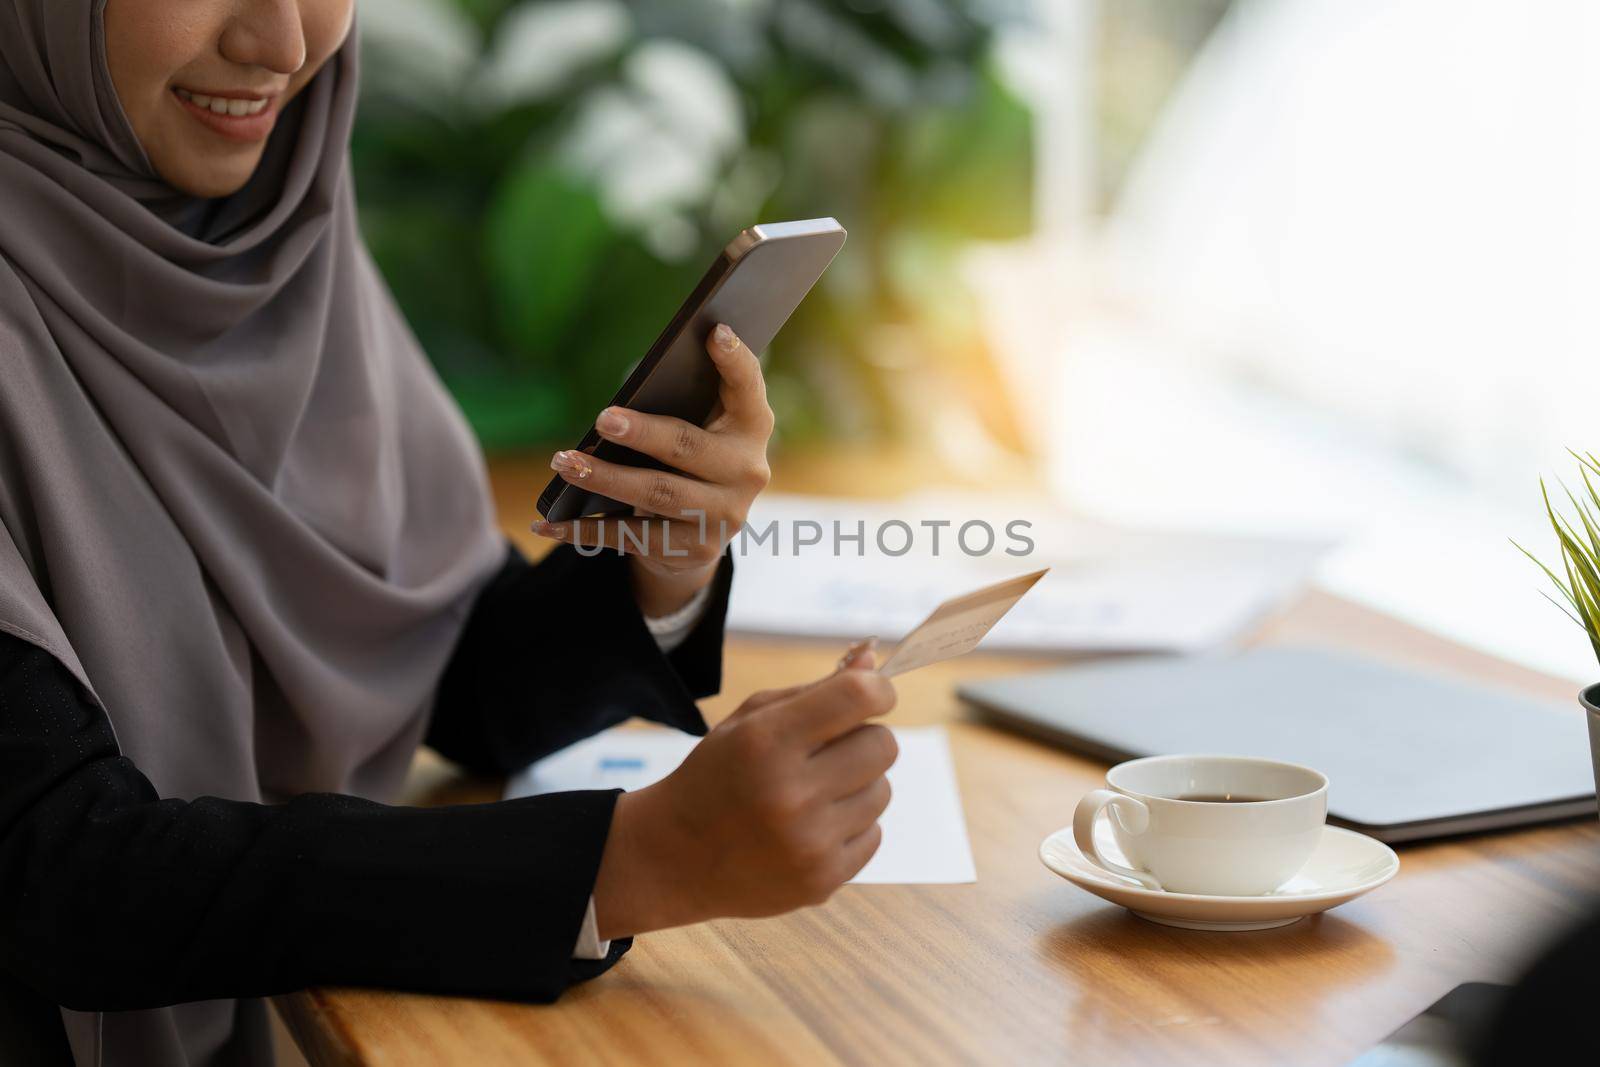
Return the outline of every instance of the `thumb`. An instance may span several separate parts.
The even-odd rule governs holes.
[[[733,712],[728,717],[728,721],[751,713],[761,708],[793,696],[811,687],[816,682],[809,682],[781,688],[761,690],[752,694]]]
[[[875,651],[878,638],[874,635],[856,642],[847,649],[831,674],[821,679],[781,688],[757,691],[727,717],[731,720],[810,689],[843,670],[852,669],[873,669],[875,665]]]

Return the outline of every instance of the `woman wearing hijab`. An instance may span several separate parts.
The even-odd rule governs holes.
[[[572,793],[458,808],[388,807],[420,742],[479,772],[502,773],[634,714],[704,734],[693,700],[719,687],[721,622],[732,572],[722,542],[698,543],[694,524],[665,518],[693,508],[736,530],[763,484],[770,418],[756,358],[723,327],[707,343],[724,379],[720,412],[703,428],[625,410],[602,413],[601,432],[685,473],[643,472],[564,452],[552,462],[564,477],[641,507],[628,532],[591,520],[540,528],[562,545],[535,567],[496,535],[481,457],[396,309],[358,237],[347,155],[357,76],[351,0],[0,0],[0,1061],[35,1063],[194,1065],[271,1063],[262,997],[320,983],[544,1000],[616,963],[634,934],[723,915],[765,916],[823,900],[876,850],[894,742],[867,719],[890,708],[894,693],[861,648],[818,683],[752,696],[665,781],[634,793]]]

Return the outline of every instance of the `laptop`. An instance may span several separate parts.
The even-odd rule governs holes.
[[[1308,647],[1274,646],[1223,655],[1191,657],[1144,657],[971,682],[957,690],[987,720],[1110,762],[1158,754],[1211,753],[1273,758],[1312,766],[1329,776],[1329,820],[1391,843],[1596,815],[1595,784],[1584,715],[1578,705],[1563,706],[1346,654]]]

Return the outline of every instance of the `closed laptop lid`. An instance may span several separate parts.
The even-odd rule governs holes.
[[[1341,653],[1309,648],[1273,646],[1234,654],[1198,657],[1147,657],[979,681],[962,686],[959,694],[1004,722],[1110,760],[1175,753],[1221,753],[1281,759],[1314,767],[1330,777],[1330,818],[1397,840],[1593,812],[1594,780],[1584,717],[1576,702],[1567,707]]]

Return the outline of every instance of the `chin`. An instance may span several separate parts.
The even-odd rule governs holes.
[[[164,181],[180,192],[198,198],[211,199],[229,196],[243,188],[255,171],[263,153],[255,150],[239,158],[229,158],[201,164],[191,159],[178,164],[160,160],[151,161]]]

